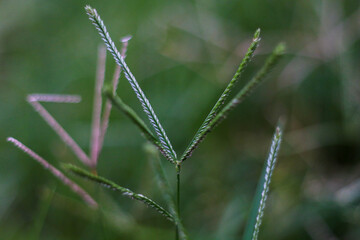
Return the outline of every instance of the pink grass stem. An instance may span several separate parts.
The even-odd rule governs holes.
[[[46,109],[38,101],[53,102],[79,102],[79,96],[59,95],[44,95],[36,94],[27,96],[27,100],[40,115],[51,128],[56,132],[66,145],[70,147],[74,153],[78,158],[80,160],[87,166],[91,166],[91,161],[85,153],[72,138],[62,127]]]
[[[28,101],[35,102],[33,101],[42,102],[47,102],[66,103],[78,103],[81,101],[81,97],[77,95],[68,95],[50,94],[30,94],[32,95],[28,95]]]
[[[9,137],[7,141],[12,143],[18,148],[27,154],[32,158],[42,165],[45,169],[49,170],[53,175],[66,185],[70,187],[72,191],[78,195],[90,206],[94,208],[97,208],[98,206],[97,202],[82,188],[67,177],[60,171],[37,154],[26,146],[16,139]]]
[[[110,114],[111,114],[112,105],[110,101],[106,99],[106,102],[102,120],[101,125],[101,129],[99,141],[99,152],[102,149],[105,136],[109,123]],[[113,93],[114,95],[116,92],[119,81],[119,79],[121,72],[121,67],[118,65],[116,65],[112,81],[112,85]],[[121,51],[121,55],[125,60],[128,45],[128,41],[133,37],[129,35],[122,38],[121,41],[123,43]]]
[[[102,92],[101,94],[103,83],[104,83],[106,62],[106,50],[105,46],[101,45],[98,50],[98,58],[96,78],[95,86],[94,99],[91,135],[91,141],[90,145],[91,153],[90,157],[92,164],[93,169],[97,168],[96,167],[99,154],[99,143],[101,131],[100,126],[101,128],[101,119],[102,97]]]

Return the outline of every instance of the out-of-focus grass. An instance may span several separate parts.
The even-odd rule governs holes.
[[[76,179],[100,200],[104,209],[102,214],[90,210],[75,196],[36,164],[5,142],[6,136],[14,136],[56,165],[60,162],[75,162],[75,157],[25,101],[26,94],[37,92],[80,94],[84,101],[76,105],[46,104],[46,108],[56,117],[84,149],[88,152],[90,123],[97,48],[100,41],[83,10],[86,3],[98,8],[116,40],[129,33],[134,36],[129,45],[127,62],[155,108],[176,149],[184,149],[192,136],[232,76],[247,47],[253,32],[259,26],[262,30],[262,44],[254,60],[244,74],[247,79],[252,76],[276,42],[284,40],[289,48],[288,56],[256,94],[244,102],[204,143],[194,155],[183,173],[182,213],[184,221],[194,239],[238,239],[241,235],[275,123],[278,115],[285,113],[288,119],[283,146],[275,172],[260,239],[358,239],[360,235],[359,179],[360,175],[360,101],[359,97],[360,29],[360,5],[358,1],[214,1],[190,1],[186,2],[164,1],[78,1],[3,0],[0,4],[0,168],[0,239],[35,239],[39,235],[41,239],[169,239],[173,237],[171,225],[139,204],[102,191],[92,184]],[[115,181],[161,201],[150,166],[144,152],[139,150],[144,142],[130,122],[121,114],[114,112],[99,164],[99,172]],[[137,101],[127,82],[121,80],[118,93],[141,114]],[[108,56],[106,81],[110,81],[114,63]]]

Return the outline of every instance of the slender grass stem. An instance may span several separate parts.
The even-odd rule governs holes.
[[[112,108],[112,106],[111,102],[108,98],[106,101],[104,110],[101,122],[101,129],[99,143],[99,151],[103,150],[102,149],[105,136],[109,124],[109,120]],[[121,72],[121,67],[118,65],[116,65],[115,70],[113,75],[112,84],[113,94],[115,94],[117,89]],[[121,39],[122,44],[121,55],[124,59],[126,56],[127,49],[128,45],[128,42],[131,38],[131,36],[126,36]]]
[[[152,163],[156,176],[158,185],[169,208],[170,212],[173,216],[178,235],[178,239],[183,240],[188,240],[188,237],[187,232],[180,218],[178,210],[172,189],[170,187],[169,182],[168,182],[163,168],[158,154],[157,152],[151,144],[147,145],[146,150]]]
[[[59,170],[43,158],[22,143],[16,139],[9,137],[6,141],[13,143],[15,147],[16,147],[21,150],[35,160],[50,172],[64,184],[68,186],[75,193],[79,196],[90,206],[94,208],[97,208],[98,206],[97,202],[82,188],[67,177]]]
[[[80,102],[81,98],[79,96],[75,95],[39,94],[32,94],[27,96],[27,101],[34,109],[44,120],[57,134],[62,140],[73,152],[82,163],[89,167],[93,168],[93,163],[88,156],[75,141],[65,130],[55,119],[39,102],[45,102],[68,103],[76,103]]]
[[[180,187],[181,183],[180,179],[181,169],[181,165],[179,164],[177,164],[176,167],[177,190],[176,199],[176,204],[178,215],[178,216],[181,220],[180,205]],[[180,239],[179,238],[179,230],[177,226],[176,228],[176,240]]]
[[[106,50],[105,46],[101,45],[98,49],[98,61],[97,66],[94,93],[93,113],[92,118],[91,136],[90,145],[90,159],[92,163],[93,169],[92,169],[95,173],[99,154],[100,150],[101,124],[101,120],[102,98],[101,91],[104,81],[105,77],[106,59]]]

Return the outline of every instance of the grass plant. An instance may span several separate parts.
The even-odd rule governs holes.
[[[181,169],[185,160],[189,159],[207,135],[227,117],[231,111],[252,93],[266,78],[285,52],[285,45],[281,43],[277,45],[269,56],[260,70],[231,98],[231,93],[242,78],[242,74],[252,59],[260,41],[260,29],[256,30],[250,45],[236,72],[189,143],[187,147],[179,157],[174,149],[151,104],[125,61],[127,45],[131,37],[127,36],[121,40],[123,46],[120,52],[111,38],[104,23],[95,9],[87,5],[85,9],[91,21],[96,28],[105,45],[98,48],[98,60],[94,94],[94,98],[90,146],[90,153],[86,154],[71,137],[39,102],[76,103],[80,101],[80,96],[65,95],[33,94],[28,96],[27,100],[73,152],[80,161],[89,169],[87,170],[67,163],[62,167],[69,172],[99,184],[104,187],[117,191],[130,198],[141,202],[158,212],[166,219],[173,223],[175,227],[175,239],[190,239],[181,219],[180,206]],[[167,206],[162,206],[148,197],[121,186],[97,174],[97,166],[99,157],[109,123],[109,117],[113,105],[127,116],[138,129],[149,143],[145,149],[152,163],[155,174],[158,181],[158,186],[161,191]],[[244,240],[252,239],[257,240],[271,180],[280,147],[283,131],[283,124],[279,124],[276,129],[265,166],[260,179],[247,226],[244,233]],[[98,206],[94,199],[79,186],[56,168],[17,140],[11,137],[7,139],[41,164],[75,192],[87,203],[92,206]],[[139,101],[142,108],[146,115],[154,133],[135,111],[118,96],[116,92],[121,70],[129,83]],[[111,85],[104,87],[105,71],[106,49],[110,52],[117,65],[113,77]],[[162,166],[158,151],[174,166],[176,174],[176,187],[170,185]],[[106,99],[103,105],[102,94]]]

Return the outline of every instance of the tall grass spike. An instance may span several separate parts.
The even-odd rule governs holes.
[[[282,139],[283,131],[283,125],[280,121],[274,133],[271,145],[269,152],[268,157],[265,163],[265,167],[263,171],[259,181],[259,185],[255,196],[252,209],[245,232],[244,236],[244,240],[257,240],[258,238],[259,230],[261,225],[265,207],[270,185],[272,175],[276,164],[278,153],[279,152]]]
[[[178,158],[168,138],[149,101],[146,97],[132,73],[125,62],[123,58],[117,49],[108,32],[102,20],[95,9],[91,8],[90,6],[86,6],[85,9],[90,19],[93,23],[106,45],[108,50],[113,56],[116,62],[123,70],[125,76],[129,82],[136,95],[142,106],[144,111],[145,112],[159,139],[159,140],[163,147],[174,160]]]
[[[208,133],[212,131],[221,121],[225,119],[230,112],[248,96],[252,93],[254,89],[262,83],[273,68],[278,62],[283,55],[285,50],[285,46],[282,42],[275,47],[275,48],[271,55],[267,59],[265,63],[261,69],[257,73],[237,94],[207,125],[204,130],[200,131],[196,138],[192,141],[190,145],[182,156],[181,158],[181,162],[185,161],[185,160],[191,156],[193,152],[204,139]]]
[[[216,103],[202,124],[187,148],[181,157],[181,161],[184,161],[187,157],[191,155],[193,150],[193,144],[197,142],[201,137],[201,133],[203,133],[206,129],[210,123],[219,112],[232,91],[236,84],[239,80],[242,74],[246,67],[253,57],[254,53],[258,46],[260,41],[260,29],[257,29],[255,33],[251,44],[246,53],[235,74]]]

